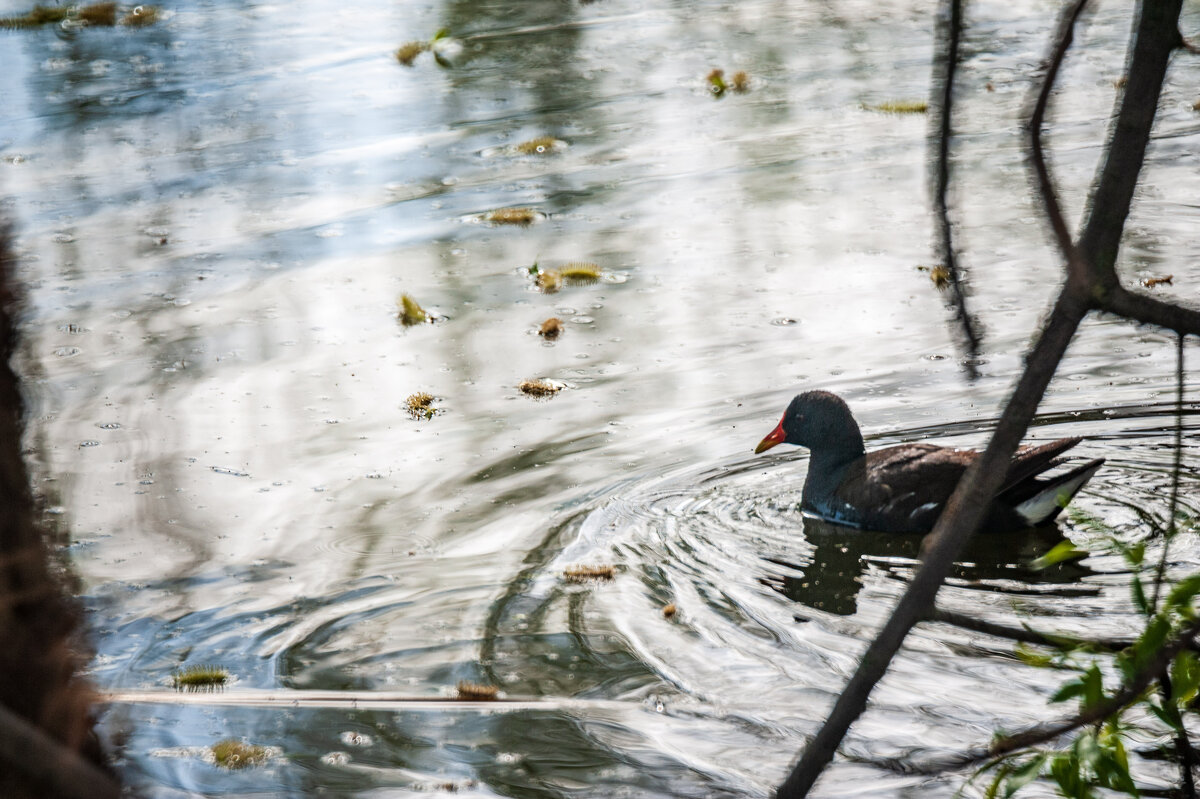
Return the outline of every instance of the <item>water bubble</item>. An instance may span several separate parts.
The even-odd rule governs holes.
[[[355,746],[362,747],[369,746],[373,743],[372,738],[368,735],[354,731],[346,731],[341,733],[339,737],[342,742],[349,746]]]
[[[81,352],[80,348],[74,347],[60,347],[54,350],[54,354],[59,357],[73,357]]]
[[[85,440],[78,443],[80,448],[100,446],[101,442],[94,440]]]
[[[239,477],[250,477],[249,473],[244,472],[231,468],[225,467],[213,466],[209,468],[216,473]]]
[[[323,764],[334,766],[344,766],[350,763],[351,757],[349,753],[338,751],[334,751],[323,755],[320,759]]]
[[[102,429],[111,430],[118,429],[122,426],[118,423],[114,422],[104,422],[102,423],[97,423],[96,426]]]
[[[771,325],[783,327],[795,325],[799,323],[796,319],[788,317],[778,317],[770,321]]]

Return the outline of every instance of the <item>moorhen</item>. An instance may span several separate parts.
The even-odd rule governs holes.
[[[755,449],[756,455],[782,442],[807,447],[812,455],[803,489],[801,509],[834,523],[883,532],[922,533],[930,531],[963,473],[980,453],[920,443],[907,443],[866,454],[860,429],[843,399],[826,391],[811,391],[795,396],[778,425]],[[1062,463],[1058,456],[1078,443],[1081,438],[1066,438],[1039,445],[1021,447],[1015,454],[1002,487],[991,502],[980,530],[999,533],[1049,523],[1103,464],[1104,458],[1091,460],[1060,474],[1042,478],[1042,473]]]

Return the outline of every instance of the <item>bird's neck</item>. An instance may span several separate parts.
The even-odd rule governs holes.
[[[857,446],[842,446],[835,448],[815,448],[810,450],[811,457],[803,491],[802,503],[810,505],[823,504],[822,500],[829,500],[850,470],[857,464],[861,464],[865,454],[865,450],[859,437]]]

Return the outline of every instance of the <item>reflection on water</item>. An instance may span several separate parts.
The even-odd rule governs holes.
[[[976,383],[964,383],[942,299],[928,280],[931,232],[924,200],[924,119],[871,112],[869,106],[926,97],[932,26],[927,10],[906,4],[642,4],[543,0],[531,3],[212,5],[178,8],[147,29],[5,31],[0,184],[20,234],[21,276],[30,290],[23,370],[32,414],[26,445],[41,492],[82,579],[98,650],[93,675],[105,689],[167,689],[176,668],[210,662],[230,669],[235,689],[322,688],[446,695],[460,679],[491,682],[511,697],[582,697],[594,710],[396,712],[116,704],[103,722],[131,782],[147,792],[373,795],[394,788],[514,795],[764,796],[784,773],[911,574],[920,541],[845,533],[805,519],[797,510],[805,456],[750,457],[757,435],[799,387],[831,389],[848,398],[876,447],[917,438],[980,446],[1059,275],[1026,198],[1019,115],[1047,25],[1040,4],[979,5],[969,33],[958,163],[961,240],[976,309],[988,327]],[[1086,325],[1046,400],[1034,437],[1087,436],[1080,455],[1109,459],[1077,504],[1126,540],[1157,539],[1171,454],[1172,341],[1097,318]],[[918,749],[952,748],[1046,716],[1044,677],[1010,657],[1011,647],[922,624],[851,739],[824,790],[836,794],[951,796],[957,781],[920,781],[868,765]],[[1132,618],[1123,563],[1105,553],[1036,574],[1024,564],[1062,534],[1088,549],[1104,537],[1079,517],[1049,531],[979,541],[939,598],[949,608],[1001,622],[1032,615],[1063,631],[1127,634]],[[1184,295],[1197,279],[1193,89],[1170,85],[1124,252],[1129,275],[1175,274],[1159,291]],[[1067,205],[1079,209],[1101,139],[1128,30],[1122,7],[1097,11],[1056,98],[1055,163]],[[262,769],[220,773],[194,752],[228,736],[281,749]],[[587,261],[622,279],[539,292],[527,267]],[[426,57],[402,67],[394,49],[444,28],[463,46],[447,68]],[[1189,470],[1182,492],[1186,533],[1172,549],[1174,571],[1196,564]],[[402,291],[445,316],[437,325],[402,326],[394,302]],[[751,91],[714,98],[703,80],[713,68],[749,73]],[[542,215],[528,227],[478,224],[479,214],[520,206]],[[561,578],[570,565],[614,565],[613,580],[574,584]],[[546,402],[522,396],[515,387],[534,377],[569,386]],[[404,399],[421,390],[437,397],[440,415],[414,421]],[[515,146],[542,135],[564,142],[546,154],[523,153]],[[552,315],[567,325],[553,343],[534,333]]]

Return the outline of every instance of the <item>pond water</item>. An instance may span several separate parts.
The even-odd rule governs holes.
[[[279,4],[214,1],[166,8],[153,26],[0,31],[5,124],[0,133],[0,193],[18,234],[19,277],[28,289],[21,368],[29,401],[27,448],[36,483],[80,579],[96,653],[90,674],[102,691],[170,691],[179,668],[218,663],[234,675],[227,690],[317,689],[453,697],[458,680],[492,684],[521,705],[227,707],[216,703],[115,702],[104,709],[100,729],[130,785],[144,795],[390,796],[418,790],[509,796],[767,796],[812,734],[914,568],[917,542],[828,529],[797,512],[806,452],[750,453],[798,389],[829,388],[850,401],[873,447],[913,439],[982,446],[1060,275],[1030,192],[1021,150],[1021,116],[1054,10],[1042,2],[971,3],[953,199],[974,308],[987,329],[976,380],[968,380],[945,298],[933,285],[924,115],[882,113],[871,106],[929,96],[933,21],[926,3],[531,1]],[[1046,629],[1123,635],[1136,624],[1124,561],[1105,552],[1040,573],[1027,562],[1065,535],[1091,549],[1110,531],[1156,549],[1167,518],[1174,431],[1175,341],[1166,334],[1096,317],[1087,321],[1050,389],[1031,437],[1086,436],[1078,454],[1109,459],[1056,531],[978,543],[940,596],[944,606],[992,620],[1036,617]],[[940,625],[917,628],[818,788],[820,796],[952,796],[962,779],[903,776],[881,764],[917,753],[947,751],[1044,718],[1059,676],[1022,664],[1010,643]],[[1174,276],[1156,295],[1190,298],[1200,274],[1200,121],[1193,82],[1175,65],[1123,249],[1127,279]],[[1117,93],[1130,9],[1108,1],[1089,17],[1062,79],[1050,141],[1069,216],[1078,219]],[[1187,404],[1181,499],[1186,533],[1171,546],[1172,571],[1197,568],[1195,404]],[[230,736],[272,748],[265,766],[231,772],[214,767],[203,748]],[[593,262],[602,279],[541,292],[528,271]],[[748,91],[714,96],[705,80],[713,68],[748,74]],[[435,323],[403,326],[396,315],[403,292],[437,315]],[[450,34],[404,67],[393,53],[442,29]],[[613,566],[613,579],[566,582],[566,567]],[[1172,780],[1170,765],[1146,759],[1137,766],[1148,786]],[[420,391],[434,396],[433,418],[411,418],[405,398]],[[561,389],[545,400],[522,395],[517,385],[540,377]],[[491,210],[532,209],[529,225],[490,223]],[[536,334],[549,316],[566,327],[553,342]]]

